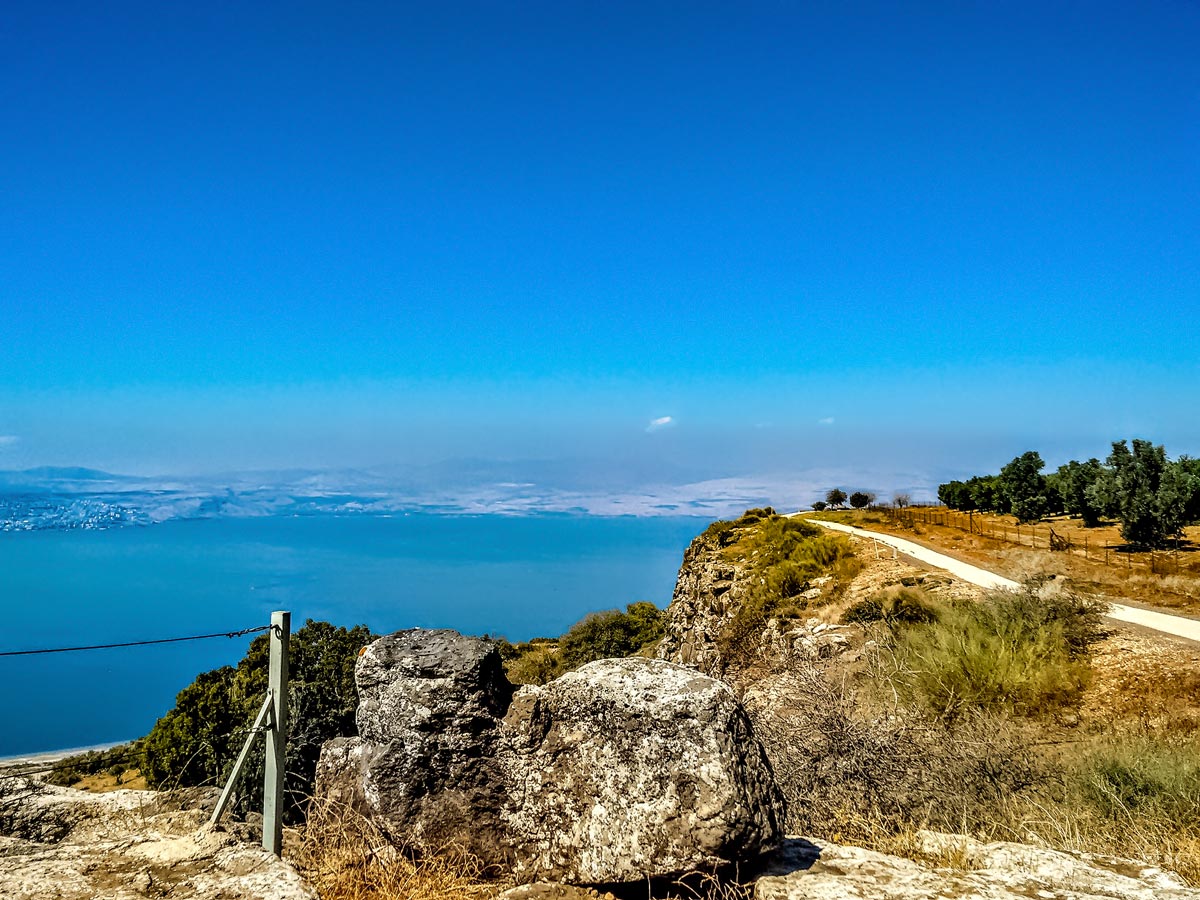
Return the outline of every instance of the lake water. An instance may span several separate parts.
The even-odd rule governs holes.
[[[317,517],[178,521],[145,528],[0,534],[0,650],[71,646],[222,632],[266,624],[273,609],[291,610],[294,631],[310,618],[347,626],[365,624],[378,634],[409,627],[452,627],[465,633],[503,635],[513,640],[559,634],[588,612],[646,599],[665,607],[686,545],[707,523],[706,519],[412,515],[392,518]],[[119,741],[145,734],[198,672],[239,661],[251,637],[123,649],[0,658],[0,756]]]

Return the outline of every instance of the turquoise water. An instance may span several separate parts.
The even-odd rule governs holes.
[[[344,625],[366,624],[379,634],[409,627],[451,627],[467,633],[503,635],[515,640],[560,633],[588,612],[645,599],[664,606],[669,600],[684,548],[708,520],[684,518],[504,517],[414,515],[391,518],[308,517],[186,521],[104,531],[8,533],[0,535],[0,650],[95,644],[234,630],[266,623],[273,609],[290,609],[296,629],[308,618]],[[240,660],[250,637],[148,647],[19,657],[0,657],[0,756],[119,741],[144,734],[198,672]]]

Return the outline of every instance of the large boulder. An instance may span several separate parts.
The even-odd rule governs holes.
[[[595,661],[542,687],[524,688],[516,697],[503,724],[500,757],[518,794],[504,814],[518,851],[517,874],[581,883],[624,881],[720,866],[776,846],[783,820],[783,804],[766,757],[753,735],[749,720],[727,684],[665,661],[632,658]]]
[[[780,842],[784,803],[746,715],[728,685],[669,662],[639,658],[595,662],[542,687],[526,687],[513,694],[492,643],[446,631],[410,630],[376,641],[360,658],[355,674],[360,693],[359,738],[328,743],[318,765],[317,800],[349,805],[367,813],[393,840],[423,851],[437,851],[452,843],[528,882],[543,879],[580,883],[631,881],[715,867],[758,856]]]
[[[317,795],[328,803],[349,806],[372,817],[390,835],[417,848],[438,849],[452,845],[468,846],[487,865],[507,865],[511,860],[506,829],[499,816],[505,805],[505,781],[495,759],[498,728],[513,693],[494,644],[446,630],[411,629],[378,639],[367,647],[356,664],[355,676],[360,702],[357,712],[358,738],[333,740],[324,747],[317,770]]]

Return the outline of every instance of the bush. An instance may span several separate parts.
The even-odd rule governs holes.
[[[663,612],[651,603],[643,601],[629,604],[624,613],[616,610],[591,614],[571,628],[561,639],[561,661],[565,670],[571,670],[595,660],[626,657],[659,640],[664,632]]]
[[[1187,826],[1200,826],[1200,760],[1193,743],[1180,744],[1153,738],[1130,739],[1126,738],[1093,751],[1082,761],[1075,774],[1089,803],[1107,818],[1123,823],[1133,814],[1156,817]]]
[[[537,638],[529,642],[515,645],[503,639],[497,640],[508,678],[516,684],[542,684],[594,660],[626,657],[644,652],[658,641],[664,633],[664,613],[651,603],[642,601],[629,604],[624,612],[613,610],[590,614],[557,639]]]
[[[556,642],[538,642],[518,645],[518,652],[505,660],[504,666],[507,677],[515,684],[528,684],[539,685],[544,684],[563,674],[564,668]]]
[[[1047,598],[1040,596],[1035,582],[1015,593],[997,591],[978,603],[940,604],[932,621],[893,629],[888,647],[893,680],[909,698],[940,718],[952,720],[971,710],[1004,711],[1030,717],[1045,714],[1077,701],[1091,674],[1086,658],[1091,644],[1100,638],[1100,604],[1074,596]]]
[[[883,623],[890,626],[929,624],[937,620],[939,607],[920,590],[900,589],[880,593],[860,601],[848,608],[842,618],[843,624],[861,624]]]
[[[736,542],[737,538],[737,528],[734,522],[726,520],[719,520],[710,524],[703,532],[703,536],[712,540],[720,547],[726,547]]]

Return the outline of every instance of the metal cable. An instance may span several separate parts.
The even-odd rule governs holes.
[[[126,642],[82,646],[42,649],[7,651],[0,652],[0,657],[6,657],[110,649],[182,642],[218,638],[234,638],[269,631],[274,626],[268,625],[234,631],[190,636]]]

